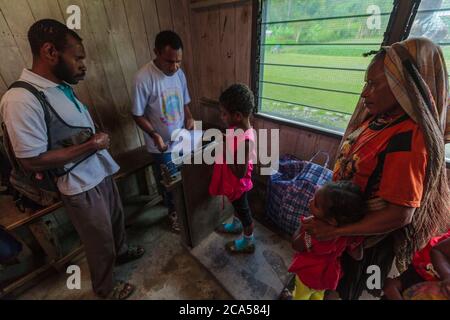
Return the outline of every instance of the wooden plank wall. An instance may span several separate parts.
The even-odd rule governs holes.
[[[278,129],[280,136],[280,155],[291,154],[301,159],[308,160],[312,158],[318,151],[324,151],[328,153],[330,157],[329,168],[333,170],[333,167],[340,143],[340,139],[293,127],[286,125],[282,125],[273,121],[259,118],[255,118],[253,124],[256,129],[268,129],[266,130]],[[318,157],[315,162],[322,164],[324,163],[324,157]]]
[[[198,104],[197,116],[206,123],[217,127],[221,127],[217,101],[221,91],[234,82],[241,82],[251,86],[251,64],[252,6],[252,1],[212,0],[191,0],[191,4],[195,4],[198,8],[191,8],[192,34],[192,44],[194,56],[194,66],[197,77],[195,81],[198,87]],[[253,122],[255,129],[280,129],[280,155],[291,154],[302,159],[310,159],[319,151],[326,151],[330,156],[330,168],[334,164],[341,138],[320,134],[312,131],[278,123],[269,119],[258,118],[254,117]],[[448,177],[450,182],[450,169],[448,169]],[[319,157],[318,162],[323,162]]]
[[[196,92],[190,28],[190,0],[184,0],[14,0],[0,0],[0,55],[2,59],[0,66],[0,97],[6,90],[7,86],[17,79],[24,67],[31,67],[32,59],[27,37],[28,28],[36,21],[43,18],[52,18],[63,22],[67,19],[66,8],[70,5],[78,5],[81,9],[81,28],[78,32],[84,40],[87,53],[88,74],[86,79],[76,87],[77,94],[84,103],[88,105],[93,116],[99,125],[112,135],[112,153],[116,154],[142,145],[142,135],[133,122],[130,111],[131,101],[131,88],[134,75],[138,69],[154,58],[153,48],[156,35],[160,30],[171,29],[179,33],[185,43],[184,68],[188,78],[192,98],[196,101]]]
[[[252,14],[252,1],[241,1],[236,3],[218,5],[214,4],[196,9],[191,9],[192,35],[194,45],[194,64],[198,77],[197,81],[198,85],[199,107],[199,115],[203,121],[220,127],[217,104],[212,103],[202,104],[202,100],[217,101],[220,94],[226,87],[235,82],[241,82],[251,86],[251,58]],[[280,129],[280,155],[288,153],[303,159],[310,159],[319,149],[330,153],[332,164],[340,142],[340,139],[322,135],[284,125],[280,125],[270,120],[255,118],[253,122],[256,129]],[[202,1],[192,1],[197,4]]]
[[[250,85],[251,65],[252,1],[135,0],[0,0],[0,55],[2,59],[0,66],[0,97],[6,90],[7,86],[17,79],[23,68],[31,66],[31,54],[26,36],[29,26],[36,20],[48,17],[63,21],[67,18],[66,9],[71,4],[79,5],[82,11],[82,28],[79,32],[83,38],[87,53],[88,77],[75,88],[78,95],[90,108],[92,114],[101,127],[112,135],[112,152],[116,154],[142,144],[142,135],[132,121],[130,111],[132,78],[135,72],[154,57],[153,46],[156,34],[162,29],[172,29],[180,35],[185,45],[183,64],[193,102],[191,107],[195,118],[216,126],[221,126],[217,103],[209,103],[217,100],[222,90],[234,82],[241,82]],[[308,160],[317,150],[324,150],[334,157],[339,144],[339,139],[280,124],[267,119],[254,118],[254,128],[279,129],[281,141],[280,154],[289,153]],[[206,4],[198,8],[191,8],[191,4],[197,5],[202,2]]]
[[[194,64],[197,75],[198,93],[199,99],[217,100],[221,92],[234,82],[250,83],[250,61],[252,9],[251,1],[238,2],[219,5],[215,4],[196,9],[191,9],[192,33],[192,38],[194,57]],[[203,121],[213,123],[217,121],[217,108],[201,105],[198,114]],[[202,1],[195,1],[191,3],[197,3]]]

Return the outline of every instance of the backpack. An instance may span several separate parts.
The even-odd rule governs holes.
[[[14,236],[9,233],[0,226],[0,264],[4,264],[16,257],[22,251],[23,247],[22,243],[17,240]]]
[[[60,200],[60,196],[56,184],[57,178],[65,175],[71,171],[82,162],[94,154],[94,152],[78,160],[70,169],[62,168],[57,168],[38,173],[25,170],[15,155],[12,146],[7,130],[6,125],[2,122],[3,138],[5,152],[12,168],[9,179],[11,186],[18,194],[15,195],[16,204],[20,211],[24,211],[26,207],[33,207],[29,200],[34,203],[44,207],[52,205]],[[37,89],[32,85],[23,81],[17,81],[8,88],[22,88],[27,90],[33,94],[39,101],[43,109],[47,132],[48,145],[47,150],[52,150],[86,142],[92,136],[93,132],[90,127],[77,127],[69,125],[60,117],[47,100],[45,94]],[[57,136],[59,140],[55,139]]]
[[[10,188],[9,178],[12,169],[3,144],[3,134],[0,127],[0,129],[0,185],[2,189],[1,191],[0,189],[0,194],[2,194],[7,193]],[[6,191],[3,190],[6,188]]]

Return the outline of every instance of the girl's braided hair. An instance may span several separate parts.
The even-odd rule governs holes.
[[[219,100],[223,107],[231,113],[240,112],[243,116],[247,117],[251,115],[255,107],[254,95],[250,88],[246,85],[241,83],[237,83],[232,85],[223,92],[220,97]]]
[[[386,53],[386,50],[383,48],[378,49],[380,50],[373,50],[363,53],[363,57],[368,57],[374,55],[374,60],[379,57],[380,57]]]

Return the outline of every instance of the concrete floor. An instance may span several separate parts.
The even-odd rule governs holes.
[[[168,226],[166,218],[166,209],[162,207],[155,207],[147,211],[134,221],[132,226],[127,231],[130,243],[142,245],[146,250],[146,254],[141,259],[116,268],[116,275],[118,279],[129,281],[137,286],[136,290],[130,300],[192,300],[215,299],[232,299],[213,277],[209,274],[207,270],[190,255],[189,251],[181,246],[179,236],[170,232]],[[72,263],[80,266],[82,279],[81,290],[68,290],[66,284],[68,274],[53,274],[19,296],[18,299],[47,300],[93,300],[97,299],[91,289],[89,272],[86,259],[82,258]]]
[[[116,278],[135,284],[137,287],[135,292],[129,300],[190,300],[233,299],[205,267],[196,260],[187,249],[180,244],[179,236],[170,232],[166,217],[167,210],[163,207],[158,206],[144,212],[133,222],[131,227],[127,229],[129,243],[142,245],[146,249],[146,253],[141,259],[116,268]],[[69,275],[53,273],[29,289],[20,294],[16,299],[27,300],[97,300],[91,289],[90,277],[86,259],[83,257],[71,263],[81,267],[81,290],[67,290],[66,282]],[[359,299],[364,300],[371,300],[378,299],[365,292]],[[252,208],[257,213],[262,208]],[[136,208],[126,208],[131,211]]]

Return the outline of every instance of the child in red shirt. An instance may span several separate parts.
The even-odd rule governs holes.
[[[340,261],[341,256],[346,249],[354,258],[362,259],[362,237],[342,237],[327,241],[319,241],[308,234],[300,227],[293,237],[293,247],[297,252],[288,271],[296,274],[296,284],[293,296],[293,300],[323,300],[325,290],[335,290],[343,274]],[[317,190],[313,198],[310,202],[311,219],[319,219],[327,223],[338,226],[354,223],[362,219],[364,215],[364,201],[360,188],[348,180],[329,183]]]
[[[426,246],[421,250],[416,252],[408,269],[397,278],[387,280],[383,289],[385,298],[389,300],[403,300],[402,294],[407,289],[419,283],[427,281],[442,281],[441,290],[450,300],[450,229],[447,232],[439,236],[432,238]]]

